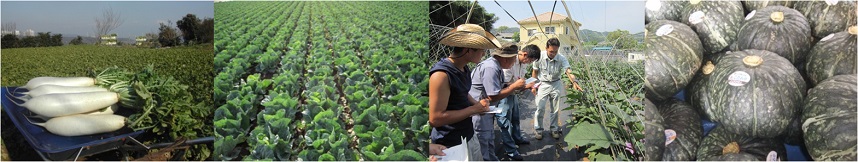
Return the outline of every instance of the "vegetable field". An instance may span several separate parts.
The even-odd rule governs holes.
[[[425,160],[429,134],[428,117],[425,93],[428,85],[428,66],[424,62],[428,37],[428,2],[224,2],[215,4],[216,30],[214,67],[216,74],[214,85],[214,99],[217,106],[214,119],[216,136],[214,158],[218,160]]]
[[[130,126],[134,129],[145,129],[147,133],[135,138],[145,145],[157,143],[177,141],[183,139],[195,139],[212,135],[212,121],[199,119],[211,119],[213,101],[211,95],[203,95],[211,93],[213,76],[209,70],[213,65],[211,60],[212,46],[206,45],[179,47],[167,49],[149,49],[83,45],[73,46],[3,49],[3,73],[2,82],[4,87],[17,87],[26,85],[30,79],[43,76],[62,77],[70,77],[89,76],[108,68],[116,68],[134,71],[145,71],[148,76],[137,75],[138,79],[151,79],[146,86],[150,87],[149,91],[153,93],[158,102],[169,102],[147,107],[127,106],[131,108],[138,108],[147,112],[143,115],[131,117],[135,119],[141,119],[139,125]],[[191,147],[183,154],[169,155],[181,160],[204,160],[210,156],[210,145],[197,145]],[[26,149],[15,149],[22,152],[11,154],[27,157],[16,157],[20,159],[38,158],[25,152],[31,150],[23,140],[12,140],[16,143],[7,143],[17,148],[22,147]],[[21,139],[20,134],[7,132],[18,132],[13,125],[4,125],[4,139]],[[178,95],[156,92],[171,86],[180,87],[182,95]],[[148,154],[147,150],[144,154],[132,153],[133,158]],[[155,152],[159,150],[153,149],[148,151]]]
[[[588,159],[596,161],[631,160],[640,160],[643,146],[642,142],[644,130],[643,123],[643,101],[644,95],[643,84],[644,69],[642,61],[636,62],[627,62],[623,59],[616,60],[609,57],[595,56],[570,58],[573,72],[585,92],[567,88],[567,103],[571,106],[564,110],[574,110],[573,116],[576,116],[570,131],[564,139],[570,146],[579,146]]]

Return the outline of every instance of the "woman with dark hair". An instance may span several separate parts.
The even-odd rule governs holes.
[[[498,48],[500,44],[494,36],[476,24],[462,24],[442,36],[440,43],[449,46],[453,46],[453,52],[448,58],[444,58],[437,62],[430,70],[429,93],[429,124],[433,127],[430,138],[432,143],[430,149],[438,150],[440,145],[450,147],[462,144],[462,138],[469,140],[473,137],[474,131],[471,116],[483,113],[488,111],[489,98],[477,101],[470,97],[468,93],[471,85],[470,70],[467,63],[479,63],[486,53],[485,50]]]

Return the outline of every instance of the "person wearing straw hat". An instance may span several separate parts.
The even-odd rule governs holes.
[[[499,107],[502,111],[496,114],[497,125],[500,126],[502,143],[507,156],[514,160],[523,160],[523,158],[517,149],[517,145],[525,145],[531,143],[523,137],[520,127],[519,92],[523,91],[515,91],[517,92],[501,100],[500,99]],[[522,64],[529,64],[539,59],[540,57],[540,50],[538,46],[531,44],[524,47],[517,51],[518,54],[511,67],[502,69],[504,77],[503,81],[505,86],[509,86],[517,80],[521,79],[526,73],[526,65]],[[526,89],[530,89],[535,82],[524,85]],[[514,51],[506,51],[506,53],[511,53]]]
[[[562,55],[557,54],[560,44],[558,38],[550,38],[546,44],[546,53],[542,55],[541,59],[533,63],[533,70],[532,77],[537,78],[540,82],[536,87],[532,89],[537,103],[537,108],[534,119],[535,129],[535,136],[538,140],[542,140],[542,134],[544,129],[542,125],[543,114],[545,110],[550,110],[550,127],[552,138],[559,139],[562,134],[561,129],[558,123],[558,113],[562,108],[559,106],[564,102],[560,99],[566,95],[565,86],[561,80],[562,74],[565,73],[572,83],[575,89],[582,91],[575,80],[575,76],[571,72],[571,68],[567,59]],[[548,109],[544,107],[548,105]]]
[[[508,86],[504,86],[504,74],[502,69],[506,68],[509,69],[516,62],[518,53],[518,47],[512,43],[506,43],[501,46],[501,49],[493,51],[491,57],[479,63],[471,74],[472,81],[471,88],[469,92],[470,96],[475,99],[482,99],[489,98],[491,102],[489,106],[493,109],[497,108],[501,100],[511,95],[517,90],[525,88],[524,79],[519,79]],[[473,117],[475,133],[480,144],[480,149],[482,153],[483,160],[490,161],[497,161],[498,159],[495,154],[494,139],[494,127],[495,123],[494,119],[495,115],[487,113]]]
[[[452,54],[447,58],[440,59],[430,70],[429,93],[429,124],[433,127],[430,137],[432,144],[444,145],[435,150],[440,150],[462,144],[462,137],[469,141],[473,137],[474,131],[471,116],[481,114],[488,111],[489,98],[478,101],[468,95],[471,85],[470,70],[467,63],[478,63],[486,53],[485,50],[498,48],[500,44],[494,36],[476,24],[464,24],[458,26],[442,36],[440,43],[449,46],[453,47]]]

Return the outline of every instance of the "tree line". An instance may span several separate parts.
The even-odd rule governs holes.
[[[51,34],[51,32],[43,33],[45,32],[40,32],[33,36],[27,36],[19,38],[19,37],[12,34],[6,34],[2,36],[2,44],[0,44],[3,49],[10,48],[38,47],[42,47],[61,46],[63,45],[62,38],[62,34]]]
[[[151,33],[146,35],[147,41],[151,41],[154,46],[167,47],[172,46],[197,44],[208,43],[212,43],[214,39],[214,23],[213,18],[198,19],[195,14],[188,14],[180,20],[176,21],[176,28],[174,28],[172,22],[162,23],[159,24],[159,33],[155,34]]]
[[[158,29],[158,33],[148,33],[143,36],[136,38],[146,38],[146,41],[139,46],[152,48],[199,44],[208,43],[212,43],[214,39],[214,23],[213,18],[198,19],[195,14],[187,14],[175,23],[175,27],[171,21],[164,23],[160,23]],[[25,36],[23,37],[12,34],[6,34],[2,35],[2,43],[0,43],[3,49],[10,48],[39,47],[61,46],[64,45],[62,41],[62,34],[55,34],[51,35],[51,32],[40,32],[34,36]],[[95,31],[100,34],[95,38],[99,40],[94,44],[101,44],[100,36],[109,32],[121,25],[122,19],[118,13],[115,13],[111,10],[106,10],[103,18],[96,18],[96,27]],[[77,45],[84,44],[82,36],[78,36],[69,43],[69,45]],[[8,30],[15,31],[13,26],[8,27],[4,26],[4,30]],[[122,45],[120,40],[117,45]]]

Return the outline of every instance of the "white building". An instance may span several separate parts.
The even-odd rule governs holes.
[[[12,34],[13,35],[18,36],[20,33],[20,31],[16,30],[14,31],[0,31],[0,35]]]
[[[99,38],[101,38],[101,44],[106,45],[117,45],[117,38],[116,34],[112,34],[110,35],[103,35]]]
[[[147,40],[146,37],[142,36],[140,36],[135,39],[136,41],[136,45],[139,46],[143,45]]]
[[[627,58],[627,62],[635,62],[640,61],[645,59],[645,56],[643,54],[635,53],[628,53]]]
[[[34,36],[36,35],[34,30],[30,29],[28,29],[24,34],[24,36]]]

